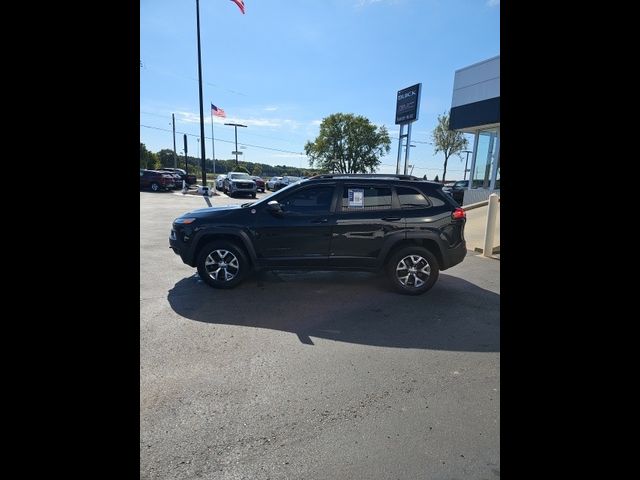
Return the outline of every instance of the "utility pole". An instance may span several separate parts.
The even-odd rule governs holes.
[[[466,175],[468,170],[467,167],[468,163],[468,159],[469,153],[472,153],[472,151],[466,150],[461,152],[462,153],[466,153],[466,159],[465,163],[464,176],[463,180],[466,180]]]
[[[235,132],[235,151],[236,163],[236,167],[237,169],[239,165],[238,160],[238,155],[237,134],[237,127],[242,127],[247,128],[247,126],[245,125],[233,123],[226,123],[223,125],[234,126]]]
[[[174,164],[174,168],[177,168],[177,159],[176,148],[175,129],[175,116],[176,115],[172,114],[172,120],[173,140],[173,150]]]

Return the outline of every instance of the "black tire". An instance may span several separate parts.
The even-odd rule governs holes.
[[[407,246],[393,253],[388,260],[386,268],[388,277],[395,289],[400,293],[410,295],[420,295],[431,289],[437,280],[439,275],[439,265],[435,256],[428,250],[422,247],[416,246]],[[407,273],[406,277],[403,273]]]
[[[229,289],[235,287],[244,280],[251,270],[251,265],[244,251],[236,245],[230,242],[221,240],[217,241],[208,242],[199,252],[197,259],[197,269],[201,279],[210,286],[214,288]],[[229,275],[233,275],[233,277],[225,280]],[[220,266],[221,261],[226,266]]]
[[[251,197],[255,199],[256,197],[256,193],[252,193],[251,196]]]
[[[157,192],[160,190],[160,185],[156,182],[152,182],[150,186],[152,191]]]

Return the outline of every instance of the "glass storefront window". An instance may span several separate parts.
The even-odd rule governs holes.
[[[474,183],[474,187],[477,185],[482,188],[489,188],[493,163],[498,157],[497,127],[479,131],[475,168],[473,173]]]

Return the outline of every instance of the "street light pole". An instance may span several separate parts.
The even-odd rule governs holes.
[[[466,176],[468,169],[467,171],[468,159],[469,153],[472,153],[472,151],[464,150],[466,151],[462,151],[462,153],[466,153],[466,159],[465,163],[464,176],[463,180],[466,180]]]
[[[177,168],[177,160],[176,149],[175,130],[175,116],[172,112],[172,119],[173,139],[173,150],[174,164],[174,168]]]
[[[233,123],[226,123],[223,125],[234,126],[235,132],[235,148],[236,164],[236,168],[238,168],[238,155],[237,134],[237,127],[242,127],[247,128],[247,126],[245,125]]]
[[[199,91],[200,122],[200,132],[201,136],[200,138],[202,173],[202,187],[206,186],[205,152],[204,133],[203,95],[202,78],[201,55],[200,30],[199,9],[199,0],[196,0],[197,22],[197,39],[198,61]]]

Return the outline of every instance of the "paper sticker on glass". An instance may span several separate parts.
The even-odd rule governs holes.
[[[355,207],[364,207],[364,189],[353,189],[349,188],[348,191],[348,205],[350,208]]]

